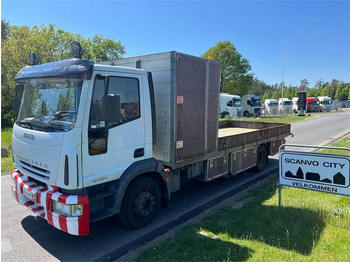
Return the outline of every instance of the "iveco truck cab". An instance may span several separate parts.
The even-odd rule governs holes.
[[[258,171],[264,170],[268,155],[276,154],[290,132],[290,124],[263,123],[231,120],[219,121],[220,62],[172,51],[97,63],[82,58],[82,46],[77,42],[73,42],[71,50],[75,58],[38,65],[37,55],[30,53],[31,63],[18,72],[15,78],[15,110],[19,116],[13,126],[12,143],[14,161],[16,168],[11,174],[13,184],[11,188],[14,199],[56,228],[69,234],[81,236],[89,234],[91,223],[116,215],[121,223],[131,228],[139,228],[147,225],[153,221],[161,207],[168,207],[173,192],[180,190],[182,179],[195,179],[206,182],[226,176],[230,176],[254,167]],[[250,104],[254,105],[259,101],[254,98]]]

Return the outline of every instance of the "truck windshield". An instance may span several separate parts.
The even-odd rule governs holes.
[[[292,105],[292,101],[284,101],[284,105],[288,106]]]
[[[254,99],[253,97],[252,101],[252,105],[253,107],[257,106],[261,106],[261,100],[259,99]]]
[[[315,100],[312,100],[311,103],[313,105],[319,105],[319,101]]]
[[[278,106],[278,102],[276,101],[271,101],[273,102],[269,102],[268,105],[272,107],[277,107]]]
[[[236,107],[242,107],[241,99],[232,99],[233,103],[233,106]]]
[[[35,79],[29,79],[25,81],[24,86],[25,86],[20,111],[16,123],[18,125],[25,128],[51,132],[68,131],[74,127],[78,111],[83,80],[67,79],[53,79],[37,78]]]

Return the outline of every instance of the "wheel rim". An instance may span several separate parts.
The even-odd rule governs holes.
[[[144,191],[140,193],[135,200],[134,211],[138,216],[148,216],[154,210],[156,203],[155,197],[148,191]]]

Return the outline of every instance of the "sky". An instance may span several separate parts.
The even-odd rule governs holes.
[[[284,75],[285,86],[300,86],[301,80],[306,79],[313,88],[317,81],[330,82],[334,79],[350,83],[350,1],[248,1],[136,1],[98,0],[94,1],[84,0],[1,0],[1,18],[13,25],[28,27],[52,24],[71,33],[82,34],[83,37],[92,37],[97,34],[121,42],[125,47],[126,53],[123,57],[129,57],[169,51],[176,51],[197,56],[201,55],[220,41],[230,40],[242,56],[250,61],[254,76],[268,84],[280,84]]]

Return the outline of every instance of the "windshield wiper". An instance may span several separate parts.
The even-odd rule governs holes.
[[[53,127],[53,126],[52,126],[41,125],[37,127],[40,128],[42,130],[44,130],[56,132],[64,131],[64,129],[62,128]]]
[[[33,129],[32,123],[30,121],[20,120],[22,121],[17,121],[17,125],[18,124],[23,127],[30,127],[28,128]]]

